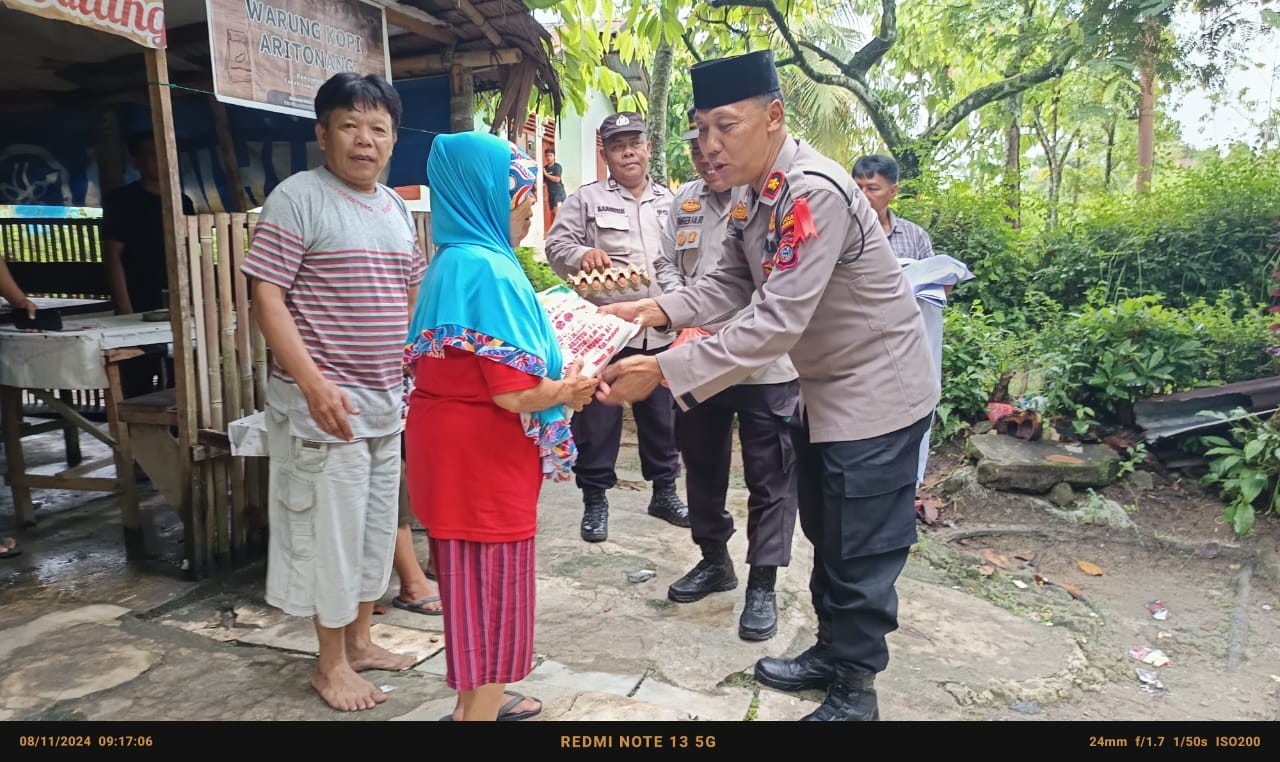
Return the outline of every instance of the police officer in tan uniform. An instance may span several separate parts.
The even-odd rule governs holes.
[[[624,112],[609,116],[601,123],[602,153],[609,170],[609,179],[583,185],[564,201],[547,236],[546,251],[549,264],[560,277],[604,271],[612,267],[635,266],[647,272],[650,282],[638,291],[620,287],[589,293],[586,298],[598,305],[661,294],[660,288],[653,281],[653,262],[660,251],[661,232],[671,208],[671,192],[649,178],[648,167],[651,148],[645,125],[639,114]],[[590,405],[573,416],[571,427],[579,452],[575,468],[576,483],[583,492],[584,510],[580,536],[590,543],[608,539],[608,506],[606,491],[617,484],[615,466],[620,447],[623,411],[616,406]],[[689,527],[687,509],[674,488],[681,469],[675,434],[675,406],[669,389],[658,388],[633,403],[643,478],[654,483],[648,513],[680,527]],[[639,333],[615,359],[636,355],[651,356],[670,346],[676,335],[649,327]]]
[[[874,677],[889,664],[885,636],[897,628],[896,582],[916,538],[914,500],[919,443],[930,423],[940,392],[918,308],[875,213],[845,169],[787,134],[777,75],[770,51],[698,63],[691,71],[701,151],[734,188],[725,247],[716,269],[681,291],[606,309],[611,313],[649,325],[676,328],[700,324],[749,305],[754,291],[761,299],[712,336],[687,343],[657,357],[629,357],[606,370],[598,399],[614,403],[643,396],[665,378],[682,409],[693,408],[789,352],[800,377],[803,425],[797,437],[800,526],[815,549],[810,585],[818,622],[817,643],[794,659],[761,658],[754,669],[757,681],[784,690],[826,687],[826,701],[805,720],[878,720]]]
[[[777,612],[774,589],[777,567],[789,565],[797,510],[794,450],[791,439],[799,398],[797,372],[785,355],[734,386],[677,415],[677,435],[684,461],[692,537],[704,556],[694,569],[669,586],[668,599],[683,603],[700,600],[708,594],[735,589],[738,582],[727,547],[735,525],[725,506],[731,464],[733,424],[737,417],[745,479],[749,492],[747,524],[749,574],[744,607],[739,620],[739,637],[748,640],[766,640],[776,634]],[[676,194],[664,231],[662,252],[656,263],[657,279],[665,294],[680,290],[713,270],[721,249],[729,213],[730,187],[700,152],[695,125],[682,137],[690,142],[691,157],[699,178],[683,185]],[[701,327],[713,333],[724,320]]]

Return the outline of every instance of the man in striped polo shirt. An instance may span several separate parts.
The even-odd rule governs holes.
[[[252,280],[253,313],[273,354],[266,409],[271,466],[269,510],[270,531],[266,600],[291,615],[313,617],[319,641],[318,663],[310,683],[330,706],[343,712],[370,709],[388,698],[357,672],[368,669],[401,670],[415,663],[412,657],[395,654],[373,644],[369,635],[373,605],[388,587],[397,527],[401,461],[401,357],[410,312],[426,267],[404,201],[378,180],[392,153],[402,109],[397,92],[382,78],[341,72],[326,82],[315,95],[317,141],[325,156],[325,166],[293,175],[275,188],[264,204],[242,272]]]
[[[891,157],[882,155],[864,155],[855,162],[852,173],[856,183],[876,213],[895,256],[900,260],[921,260],[935,256],[930,236],[920,225],[893,214],[888,207],[900,191],[898,163]],[[943,307],[923,298],[917,298],[917,304],[924,320],[926,335],[935,371],[940,381],[942,376]],[[917,476],[917,488],[922,491],[931,441],[931,429],[925,433],[920,445]],[[916,509],[923,517],[922,494],[917,494]],[[953,286],[943,287],[949,296]]]

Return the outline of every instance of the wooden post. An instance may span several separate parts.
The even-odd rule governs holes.
[[[178,424],[179,483],[188,486],[192,483],[192,439],[196,400],[193,392],[192,341],[194,326],[185,257],[179,257],[178,253],[187,229],[184,218],[179,173],[166,50],[148,48],[144,51],[154,138],[159,168],[166,263],[168,275],[175,373],[174,383]],[[183,504],[177,507],[185,526],[192,527],[191,489],[184,490]]]
[[[120,420],[119,407],[123,394],[119,363],[140,355],[140,351],[132,349],[106,351],[104,358],[108,380],[108,388],[105,398],[109,429],[116,443],[113,453],[116,469],[116,482],[121,508],[121,516],[127,556],[138,557],[145,553],[145,544],[141,521],[141,514],[136,489],[133,457],[128,425]]]
[[[213,119],[218,142],[222,167],[231,193],[232,208],[224,211],[245,212],[249,207],[248,197],[240,177],[238,161],[225,105],[211,95],[209,99],[213,115]]]
[[[25,460],[21,442],[23,421],[22,410],[22,390],[16,387],[0,386],[0,425],[3,429],[3,435],[7,465],[7,476],[11,486],[17,525],[21,528],[35,526],[34,510],[30,488],[17,484],[14,479],[26,474]]]
[[[451,123],[450,128],[452,132],[469,132],[474,130],[474,82],[472,69],[459,65],[454,65],[452,69],[451,78],[452,93],[450,102],[451,116]]]

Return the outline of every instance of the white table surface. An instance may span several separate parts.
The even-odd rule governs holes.
[[[170,321],[144,322],[141,315],[90,315],[63,315],[63,331],[34,333],[20,331],[11,325],[0,325],[0,385],[37,389],[100,389],[108,387],[104,351],[114,349],[172,342],[172,330]]]

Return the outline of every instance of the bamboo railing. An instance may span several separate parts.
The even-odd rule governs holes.
[[[190,276],[195,365],[193,389],[197,421],[192,441],[214,446],[195,446],[190,514],[192,523],[191,564],[199,577],[238,565],[265,548],[267,527],[268,459],[231,456],[226,444],[228,423],[264,409],[270,355],[256,322],[250,317],[248,281],[240,272],[257,220],[256,214],[222,213],[188,216],[185,249]],[[413,214],[422,248],[430,258],[430,225],[428,213]]]

